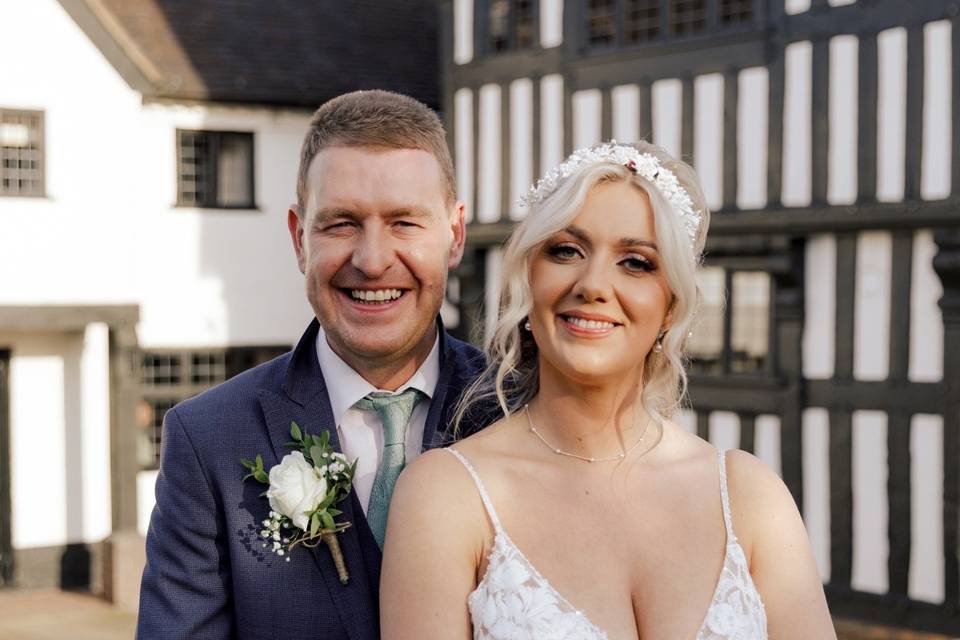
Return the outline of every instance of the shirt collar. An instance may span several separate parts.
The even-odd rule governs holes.
[[[322,327],[319,328],[316,341],[316,348],[321,370],[323,375],[336,424],[340,425],[344,415],[355,403],[370,393],[383,390],[378,389],[366,380],[332,350],[327,341]],[[439,379],[439,330],[432,348],[425,360],[414,374],[394,392],[386,393],[399,393],[409,388],[415,388],[425,394],[428,398],[432,398]]]

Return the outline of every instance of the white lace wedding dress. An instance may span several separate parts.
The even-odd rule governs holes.
[[[495,537],[486,572],[476,589],[468,595],[468,604],[476,640],[607,640],[608,636],[555,590],[528,560],[512,541],[502,526],[478,474],[468,460],[454,448],[447,448],[465,466],[476,484],[495,531]],[[750,575],[746,557],[733,531],[726,478],[725,451],[719,451],[720,490],[727,540],[724,564],[710,605],[695,640],[767,640],[766,616],[762,602]]]

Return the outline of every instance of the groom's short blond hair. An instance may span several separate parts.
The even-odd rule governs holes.
[[[332,146],[364,147],[398,149],[417,149],[429,152],[435,157],[441,168],[445,203],[452,205],[456,199],[455,175],[443,125],[436,113],[424,104],[409,96],[382,90],[367,90],[343,94],[325,103],[314,113],[302,147],[297,182],[298,215],[302,218],[308,195],[307,175],[312,161],[322,149]]]

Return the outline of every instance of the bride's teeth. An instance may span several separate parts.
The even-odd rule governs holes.
[[[612,323],[604,321],[589,320],[577,317],[567,317],[568,322],[578,327],[590,330],[599,330],[612,329],[615,325]]]

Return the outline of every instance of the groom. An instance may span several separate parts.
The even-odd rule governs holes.
[[[293,351],[168,410],[164,423],[161,467],[147,542],[147,564],[142,581],[138,639],[307,638],[366,640],[379,637],[378,591],[382,541],[390,495],[398,468],[442,438],[461,390],[478,375],[483,363],[478,350],[447,335],[438,317],[449,269],[458,265],[464,250],[464,208],[455,198],[454,173],[441,122],[432,111],[412,98],[378,90],[345,94],[323,105],[314,115],[302,149],[295,207],[288,212],[288,228],[315,318]],[[340,504],[338,521],[353,523],[339,538],[350,580],[341,585],[327,547],[296,547],[286,559],[268,553],[258,536],[270,508],[258,482],[245,481],[240,459],[262,454],[265,468],[277,464],[287,453],[291,420],[315,436],[327,430],[335,447],[358,462],[351,495]],[[398,446],[384,455],[384,443]]]

